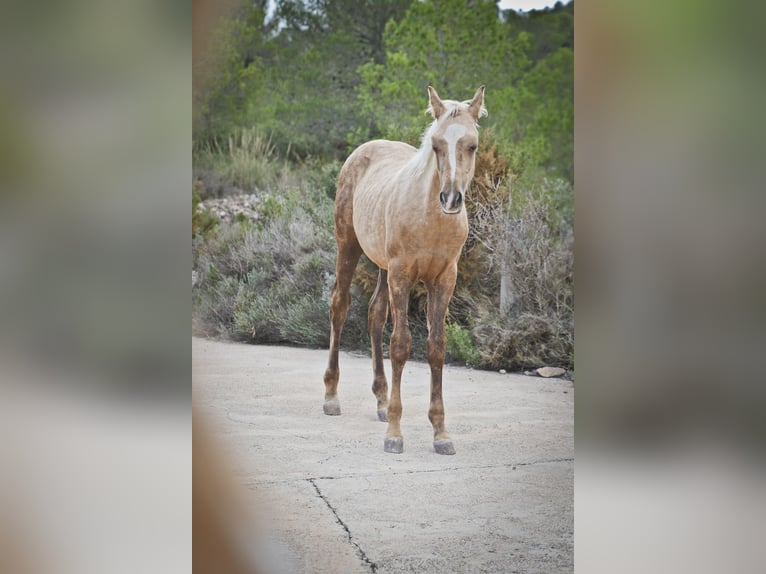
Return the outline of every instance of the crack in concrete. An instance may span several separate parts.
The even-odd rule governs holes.
[[[387,473],[392,475],[409,474],[426,474],[430,472],[448,472],[458,470],[483,470],[489,468],[509,468],[514,469],[518,466],[533,466],[539,464],[551,464],[559,462],[574,462],[574,458],[553,458],[545,460],[535,460],[527,462],[510,462],[499,464],[485,464],[473,466],[453,466],[445,468],[428,468],[420,470],[400,470]],[[375,476],[380,476],[381,472],[374,474],[343,474],[336,476],[313,476],[305,480],[335,480],[343,478],[359,478]]]
[[[319,497],[327,506],[333,514],[338,524],[343,528],[347,535],[349,543],[355,548],[357,554],[363,562],[363,563],[367,565],[372,573],[377,573],[377,564],[371,560],[357,542],[354,541],[351,533],[348,527],[339,516],[336,510],[331,504],[328,499],[324,496],[316,482],[318,480],[323,479],[320,477],[318,478],[310,478],[306,479],[314,488]]]
[[[260,484],[280,484],[293,482],[303,480],[311,481],[322,480],[332,480],[352,478],[367,478],[381,476],[384,474],[393,475],[406,475],[441,472],[492,469],[501,468],[510,468],[514,470],[518,467],[532,466],[542,464],[549,464],[574,462],[574,458],[557,458],[533,461],[470,466],[414,470],[393,471],[382,473],[362,474],[325,475],[309,477],[298,477],[275,480],[256,480],[243,484],[247,487],[255,487]]]

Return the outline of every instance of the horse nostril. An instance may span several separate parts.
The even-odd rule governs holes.
[[[441,192],[439,196],[441,204],[444,205],[446,205],[447,200],[447,196],[445,192]]]
[[[455,206],[458,207],[461,205],[463,198],[462,193],[458,192],[456,193]]]

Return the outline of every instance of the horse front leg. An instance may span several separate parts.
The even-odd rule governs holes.
[[[428,323],[429,333],[427,343],[427,357],[431,373],[431,392],[428,416],[434,431],[434,448],[436,453],[440,454],[451,455],[455,454],[455,448],[445,428],[445,413],[442,392],[442,374],[444,362],[446,342],[445,331],[445,319],[447,310],[455,285],[455,279],[454,274],[450,274],[440,282],[427,286],[428,294]]]
[[[403,439],[400,427],[400,421],[402,413],[401,392],[401,378],[404,366],[410,355],[411,345],[411,337],[407,315],[410,290],[413,282],[401,274],[389,269],[389,298],[393,323],[393,330],[390,341],[389,351],[392,367],[392,388],[387,410],[388,425],[384,445],[384,451],[391,453],[403,453]]]

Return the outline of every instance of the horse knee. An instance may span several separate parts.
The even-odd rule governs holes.
[[[330,318],[333,323],[344,323],[347,315],[350,304],[350,295],[347,291],[346,294],[333,291],[330,308]]]
[[[392,361],[399,362],[405,362],[409,357],[411,349],[411,335],[409,330],[397,330],[392,334],[389,347],[389,353]]]
[[[350,305],[350,293],[348,289],[341,289],[336,286],[332,291],[331,298],[331,309],[343,308]]]
[[[445,357],[446,337],[442,334],[428,336],[427,345],[427,357],[428,361],[431,366],[438,365],[442,365]]]

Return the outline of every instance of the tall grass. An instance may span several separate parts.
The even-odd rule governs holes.
[[[194,162],[195,179],[203,180],[208,193],[219,196],[235,192],[251,193],[272,188],[278,183],[284,164],[279,158],[270,137],[265,137],[252,128],[243,128],[223,141],[217,139],[201,144],[194,153]]]

